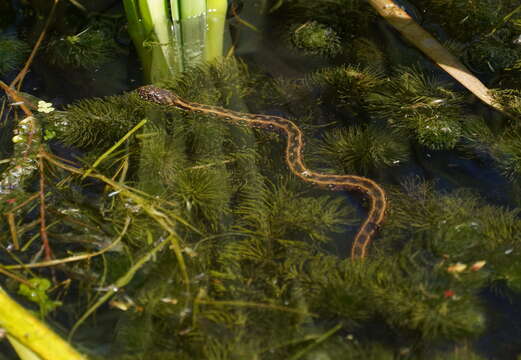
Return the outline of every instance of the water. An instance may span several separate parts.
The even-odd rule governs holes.
[[[41,277],[52,279],[57,289],[47,294],[64,304],[46,318],[67,333],[91,305],[81,300],[114,292],[74,333],[73,346],[103,358],[227,358],[304,359],[324,358],[515,359],[520,352],[517,305],[519,301],[518,230],[518,190],[516,124],[469,97],[468,93],[398,36],[395,31],[356,2],[337,8],[332,1],[322,7],[303,2],[295,11],[261,12],[272,7],[261,1],[246,2],[236,17],[230,10],[225,46],[245,65],[230,60],[210,70],[201,66],[174,80],[159,76],[160,85],[173,88],[184,99],[245,112],[285,117],[297,123],[306,136],[305,162],[310,168],[333,174],[353,174],[369,177],[384,187],[390,200],[386,218],[364,261],[348,260],[352,241],[371,205],[364,193],[320,189],[306,184],[290,174],[284,160],[285,139],[269,132],[231,125],[224,121],[174,109],[159,109],[127,95],[103,100],[98,98],[129,93],[144,82],[142,68],[127,36],[122,9],[118,3],[100,1],[98,22],[89,25],[81,12],[68,3],[59,10],[67,21],[54,27],[48,36],[98,27],[118,36],[110,61],[89,69],[57,65],[43,46],[21,90],[53,104],[58,110],[48,116],[37,112],[46,129],[56,132],[49,149],[75,163],[72,168],[89,168],[100,159],[93,173],[101,176],[82,181],[73,169],[48,164],[45,180],[48,232],[55,258],[105,249],[125,232],[119,245],[87,261],[67,263],[51,271],[19,272],[24,278]],[[341,39],[341,52],[329,58],[291,47],[291,29],[319,20]],[[40,252],[38,201],[15,213],[23,249],[12,253],[24,263],[43,261]],[[2,14],[2,31],[36,37],[40,28],[31,26],[30,14],[18,1]],[[39,190],[38,172],[35,167],[15,203],[1,206],[6,213]],[[436,139],[428,129],[440,121],[461,134],[453,147],[440,131]],[[429,12],[418,11],[428,2],[415,1],[403,5],[422,15],[424,27],[435,28],[440,25],[429,22]],[[144,117],[149,121],[131,138],[112,151],[107,151]],[[5,224],[3,242],[12,248],[12,228]],[[5,265],[18,263],[5,248],[0,258]],[[11,295],[17,296],[17,281],[1,284]],[[38,311],[38,305],[18,296],[22,304]],[[1,351],[16,358],[5,341]],[[487,127],[470,128],[481,117]],[[486,261],[484,268],[471,270],[478,261]],[[185,58],[200,57],[200,53],[184,53]],[[2,75],[7,83],[17,72]],[[491,83],[499,74],[484,74]],[[124,225],[127,218],[132,220],[128,230]],[[4,123],[15,120],[4,114]]]

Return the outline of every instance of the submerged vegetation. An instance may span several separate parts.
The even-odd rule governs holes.
[[[76,34],[65,36],[56,36],[47,43],[47,51],[50,61],[63,68],[71,67],[76,68],[92,69],[104,65],[116,56],[118,49],[112,35],[107,29],[100,28],[96,29],[96,26],[91,26]]]
[[[29,51],[29,46],[24,42],[13,37],[4,36],[0,36],[0,75],[6,75],[10,71],[14,70],[22,64]]]
[[[310,22],[299,25],[291,31],[291,42],[296,48],[310,54],[325,55],[333,56],[338,54],[341,50],[339,38],[334,30],[316,22]]]
[[[425,28],[444,28],[444,38],[467,44],[461,25],[480,41],[459,54],[480,74],[485,75],[503,114],[484,107],[447,76],[381,26],[381,35],[367,33],[380,20],[365,2],[338,0],[279,0],[264,6],[270,29],[254,28],[292,55],[301,54],[300,75],[297,79],[233,56],[183,66],[175,76],[165,76],[155,83],[190,101],[251,113],[275,114],[290,119],[301,128],[307,141],[303,157],[310,168],[327,173],[367,176],[385,188],[390,204],[385,221],[363,261],[346,259],[354,234],[365,219],[368,203],[362,196],[313,187],[290,174],[283,155],[287,139],[264,130],[242,127],[202,114],[145,102],[132,91],[107,97],[82,99],[63,106],[49,104],[18,92],[28,107],[14,115],[5,105],[0,109],[14,131],[0,178],[0,208],[3,215],[0,233],[2,288],[51,324],[92,358],[131,359],[459,359],[512,358],[521,354],[516,319],[493,303],[507,298],[517,306],[521,289],[520,243],[521,93],[514,87],[521,51],[512,41],[521,20],[521,11],[515,1],[500,0],[493,9],[488,1],[411,1],[409,12],[422,15]],[[87,25],[82,32],[52,33],[43,46],[43,64],[84,69],[102,65],[120,50],[110,29]],[[509,328],[510,353],[481,345],[497,327]],[[233,7],[235,32],[254,27]],[[504,51],[510,55],[488,67],[485,60]],[[0,56],[12,56],[11,71],[23,61],[1,48]],[[141,38],[142,52],[157,34]],[[17,56],[28,55],[24,46]],[[11,352],[4,341],[0,349]],[[144,60],[145,71],[153,65]]]
[[[222,56],[224,44],[224,25],[227,8],[227,0],[161,0],[157,1],[145,0],[124,0],[123,3],[128,21],[128,29],[144,68],[144,76],[150,81],[157,81],[162,78],[175,76],[185,68],[204,61],[212,61]]]

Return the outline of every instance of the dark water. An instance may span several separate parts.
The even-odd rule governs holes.
[[[116,95],[133,90],[143,83],[139,61],[125,30],[124,20],[118,19],[121,24],[120,36],[117,40],[121,51],[113,61],[92,71],[67,70],[50,65],[44,57],[37,57],[24,83],[23,91],[59,106],[68,104],[78,99]],[[419,178],[433,182],[437,191],[446,192],[462,188],[471,188],[490,204],[513,209],[517,207],[517,199],[512,196],[512,184],[498,169],[490,158],[470,158],[463,153],[455,151],[433,151],[420,146],[415,146],[410,160],[379,175],[389,184],[398,185],[406,178]],[[329,59],[316,56],[305,56],[289,49],[280,38],[280,27],[281,17],[264,17],[258,15],[260,2],[245,3],[239,13],[242,18],[265,32],[261,34],[245,26],[233,28],[229,41],[234,40],[236,55],[257,72],[273,78],[299,79],[316,70],[328,66],[341,64],[344,60],[340,57]],[[481,297],[487,310],[487,330],[473,343],[477,353],[490,359],[514,359],[521,351],[521,314],[518,295],[505,296],[501,291],[487,290],[482,292]],[[41,23],[32,24],[19,1],[13,0],[12,6],[0,14],[0,26],[4,34],[17,34],[35,39],[41,27]],[[394,49],[394,56],[410,52],[415,53],[417,60],[432,68],[432,72],[442,78],[447,76],[442,71],[431,65],[429,61],[408,47],[390,27],[381,21],[377,21],[371,30],[373,38]],[[346,254],[350,246],[344,242],[345,237],[351,237],[357,232],[357,225],[347,226],[344,233],[338,234],[330,250]],[[93,3],[92,7],[105,14],[122,14],[122,8],[119,2],[106,0]],[[364,211],[362,196],[341,193],[336,195],[344,198],[356,207],[362,218]],[[484,106],[474,102],[474,112],[490,115],[490,111]],[[269,114],[285,116],[280,109],[270,108],[256,110]],[[60,155],[70,155],[71,150],[56,145],[55,148]],[[17,72],[11,72],[2,80],[7,83],[14,78]],[[325,113],[343,117],[337,111],[326,108]]]

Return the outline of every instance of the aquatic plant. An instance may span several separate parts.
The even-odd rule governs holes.
[[[399,140],[399,138],[388,134],[386,130],[376,126],[370,126],[366,128],[356,127],[334,129],[325,133],[321,142],[316,145],[315,150],[315,156],[317,156],[317,161],[321,160],[328,166],[338,172],[345,173],[354,173],[366,175],[377,169],[387,166],[395,166],[407,160],[409,156],[409,145],[405,142]]]
[[[49,61],[54,64],[63,68],[71,67],[92,70],[105,64],[117,56],[118,48],[113,38],[113,34],[109,33],[106,29],[91,25],[78,33],[69,35],[56,35],[48,41],[45,51],[48,55]]]
[[[360,33],[362,29],[366,28],[375,15],[367,5],[353,0],[324,0],[311,2],[304,0],[284,0],[280,7],[276,8],[275,15],[278,14],[284,15],[287,20],[294,22],[307,23],[305,22],[315,21],[321,24],[330,26],[338,33],[341,38],[345,36],[352,36]],[[348,18],[355,21],[344,21]]]
[[[508,286],[517,291],[519,287],[518,278],[511,275],[513,265],[517,260],[517,256],[512,256],[510,249],[516,248],[519,241],[518,230],[521,224],[518,218],[518,210],[510,210],[487,204],[477,195],[465,190],[444,194],[437,193],[430,184],[410,181],[404,184],[405,192],[398,191],[391,198],[395,207],[389,219],[388,227],[385,231],[385,238],[398,243],[402,239],[409,238],[405,250],[407,252],[414,252],[415,243],[421,243],[425,250],[421,256],[442,266],[447,266],[447,272],[455,274],[458,281],[464,281],[458,277],[465,275],[465,282],[459,285],[468,287],[466,291],[473,286],[479,287],[484,286],[486,282],[501,281],[505,278],[509,278]],[[484,260],[488,271],[474,271],[471,265]],[[455,264],[466,264],[459,270],[449,267]]]
[[[484,72],[487,71],[497,72],[508,69],[515,68],[518,63],[521,56],[521,50],[519,46],[504,46],[512,41],[507,35],[506,39],[489,38],[473,43],[465,49],[465,56],[467,61],[471,66],[474,71]]]
[[[476,154],[482,158],[486,156],[494,159],[496,165],[505,176],[514,181],[521,171],[521,157],[520,126],[515,122],[508,122],[502,129],[496,129],[489,125],[482,117],[469,117],[471,121],[466,124],[464,128],[466,143],[461,145],[464,150],[470,153]],[[506,112],[514,119],[521,116],[521,93],[517,90],[494,90],[494,98],[504,106]]]
[[[69,145],[73,145],[78,147],[93,148],[105,144],[109,144],[113,143],[123,136],[130,128],[137,124],[140,108],[137,104],[137,99],[131,94],[122,97],[120,96],[111,97],[104,99],[86,99],[69,106],[65,112],[56,111],[50,115],[48,122],[52,130],[57,132],[60,140]]]
[[[390,81],[386,82],[385,86],[370,94],[367,99],[367,110],[377,116],[386,120],[389,125],[398,134],[409,135],[413,133],[419,143],[433,149],[453,149],[461,137],[462,97],[447,84],[423,73],[420,69],[406,69],[402,68]]]
[[[520,227],[517,192],[521,193],[515,180],[519,171],[519,93],[504,88],[496,93],[507,115],[474,114],[472,100],[451,83],[438,80],[427,66],[395,69],[401,58],[388,56],[385,47],[365,37],[346,41],[348,28],[360,35],[373,14],[359,2],[281,0],[279,9],[293,9],[283,27],[315,21],[336,32],[346,46],[343,52],[350,64],[313,64],[309,74],[294,78],[265,76],[264,71],[233,59],[187,67],[177,77],[164,79],[161,84],[185,99],[251,113],[273,114],[289,118],[303,129],[307,143],[305,157],[317,171],[367,174],[385,185],[391,206],[365,261],[348,261],[342,257],[365,213],[365,203],[351,200],[351,194],[313,188],[290,175],[282,155],[286,141],[264,130],[241,127],[202,114],[145,103],[132,94],[81,100],[56,111],[46,112],[57,106],[43,104],[37,117],[55,147],[59,142],[82,148],[67,160],[52,154],[42,135],[36,149],[30,148],[36,166],[28,179],[0,200],[0,208],[5,217],[0,238],[9,251],[1,252],[3,274],[12,278],[4,284],[9,291],[17,291],[19,284],[37,277],[43,286],[23,291],[37,296],[39,303],[28,304],[32,309],[47,308],[47,319],[72,330],[71,339],[79,339],[93,355],[124,359],[220,359],[241,358],[278,359],[345,358],[364,359],[419,358],[480,359],[469,344],[489,327],[491,308],[481,294],[499,288],[493,296],[517,296],[521,290],[521,270],[518,252]],[[503,173],[490,168],[493,185],[482,192],[463,190],[445,158],[437,158],[439,168],[409,152],[418,143],[429,149],[456,149],[449,155],[466,166],[494,163]],[[55,259],[41,259],[45,234]],[[348,11],[362,16],[348,24],[338,15]],[[439,184],[419,180],[423,176],[440,177]],[[17,151],[27,149],[27,138],[21,138]],[[404,181],[403,173],[418,175],[418,180]],[[495,191],[506,194],[504,203],[494,197]],[[53,280],[53,288],[47,288],[45,279]],[[23,121],[17,129],[25,137]],[[327,16],[320,6],[335,12]],[[473,176],[471,186],[483,180]],[[391,165],[392,172],[381,175]]]
[[[359,37],[354,39],[347,45],[349,48],[348,56],[352,59],[352,63],[360,64],[362,67],[376,69],[376,72],[381,74],[386,72],[386,66],[388,61],[387,57],[377,44],[373,41],[367,38]]]
[[[212,229],[218,229],[225,221],[225,217],[230,213],[229,205],[231,194],[231,189],[229,175],[217,166],[213,166],[209,168],[179,169],[176,174],[171,185],[167,186],[167,190],[173,194],[173,200],[179,203],[182,210],[181,213],[194,224],[209,223],[205,226]]]
[[[177,74],[186,67],[204,61],[210,61],[222,56],[223,46],[224,21],[228,2],[224,0],[176,0],[155,2],[147,1],[125,0],[124,4],[129,24],[129,32],[145,69],[145,75],[149,80],[154,81]]]
[[[26,57],[29,52],[29,46],[24,42],[13,37],[0,36],[0,75],[4,75],[22,65],[22,64]]]
[[[509,113],[515,118],[521,116],[521,90],[517,89],[506,89],[502,90],[497,88],[493,93],[495,100],[504,106],[505,110]]]
[[[332,29],[313,21],[314,22],[309,22],[296,26],[292,31],[291,41],[294,46],[308,54],[312,54],[328,56],[333,56],[339,53],[341,49],[339,38]]]
[[[464,58],[472,70],[482,72],[501,72],[514,66],[521,53],[520,47],[515,45],[515,40],[519,34],[519,25],[515,25],[521,18],[521,12],[518,3],[510,0],[490,1],[483,1],[475,2],[471,1],[437,0],[417,0],[415,4],[424,9],[429,9],[429,21],[441,25],[444,31],[448,33],[451,40],[460,42],[462,49],[458,54]],[[440,38],[447,35],[439,34]]]
[[[296,237],[309,237],[312,241],[325,242],[329,240],[329,233],[342,231],[342,225],[353,225],[353,210],[343,205],[341,199],[333,199],[325,196],[317,198],[306,196],[304,191],[298,189],[302,187],[295,183],[297,179],[288,180],[284,178],[279,184],[260,184],[258,189],[251,189],[242,196],[241,201],[236,209],[236,214],[240,215],[238,230],[268,238],[282,239]]]
[[[324,68],[313,73],[306,79],[308,87],[316,86],[325,90],[323,95],[324,101],[332,101],[336,106],[346,108],[356,115],[362,111],[369,95],[375,90],[380,87],[386,82],[382,73],[370,67],[363,68],[359,66],[343,66]]]
[[[292,190],[293,180],[286,179],[274,185],[266,185],[266,179],[256,174],[252,186],[245,187],[226,181],[220,185],[198,188],[199,179],[185,174],[203,173],[204,184],[222,177],[228,169],[237,174],[254,171],[251,163],[247,169],[219,165],[223,158],[216,145],[228,138],[229,132],[220,130],[213,146],[191,141],[191,131],[203,131],[191,121],[215,121],[184,113],[185,124],[178,123],[175,117],[169,120],[178,125],[172,133],[177,155],[167,178],[170,185],[180,178],[188,187],[181,189],[174,185],[162,189],[174,196],[204,196],[206,189],[226,188],[213,213],[232,226],[215,227],[200,221],[199,226],[211,231],[208,238],[186,233],[192,243],[183,250],[188,254],[193,283],[198,290],[193,307],[186,308],[185,296],[179,292],[180,280],[176,268],[167,254],[162,261],[149,269],[153,282],[134,293],[133,301],[148,310],[136,313],[124,313],[118,327],[118,347],[126,353],[151,354],[168,343],[168,336],[186,331],[193,336],[176,335],[177,347],[168,353],[179,357],[252,355],[270,351],[271,358],[287,358],[302,351],[320,354],[335,354],[339,349],[362,356],[373,353],[363,345],[351,345],[350,341],[336,335],[341,330],[358,340],[374,317],[384,319],[387,334],[414,334],[425,344],[438,339],[465,339],[481,332],[484,326],[483,310],[476,295],[488,282],[514,276],[505,269],[498,277],[480,267],[482,247],[501,248],[510,243],[518,225],[514,213],[502,212],[499,218],[497,208],[484,206],[469,194],[452,194],[442,198],[432,190],[418,185],[416,190],[397,191],[392,199],[393,207],[382,241],[390,246],[400,244],[403,248],[401,253],[389,259],[376,257],[364,263],[339,262],[337,257],[320,255],[320,242],[328,241],[328,234],[350,216],[339,209],[340,202],[307,198]],[[191,93],[193,89],[184,85],[203,78],[204,68],[196,68],[179,82],[179,91]],[[219,91],[209,90],[201,93],[193,92],[192,97],[214,101],[230,98]],[[342,320],[342,324],[325,327],[321,321],[312,321],[309,313]],[[497,260],[492,256],[485,258],[486,268],[499,266],[500,253]],[[147,169],[148,174],[165,169],[164,162],[158,162]],[[201,168],[190,169],[189,158],[204,160]],[[255,341],[247,340],[243,335],[254,331],[257,335]],[[490,246],[490,235],[505,234]],[[424,250],[425,256],[411,257],[419,248]],[[475,217],[482,226],[476,229],[471,223]],[[189,210],[206,205],[201,200]],[[144,331],[154,333],[154,339],[145,336]],[[214,331],[229,334],[215,338]],[[189,209],[182,199],[179,209]],[[459,255],[443,260],[446,253]],[[385,347],[374,354],[387,354]],[[275,323],[286,332],[274,330]],[[516,289],[516,281],[510,280],[511,287]],[[323,341],[314,343],[322,335]],[[268,150],[258,146],[257,151]]]
[[[449,32],[451,38],[462,42],[475,40],[477,36],[482,36],[500,30],[512,30],[511,23],[514,20],[519,19],[519,9],[515,10],[519,4],[512,0],[484,1],[474,2],[470,0],[416,0],[415,4],[421,8],[430,10],[429,21],[440,24],[445,31]]]

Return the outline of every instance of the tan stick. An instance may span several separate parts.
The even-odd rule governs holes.
[[[14,88],[15,87],[20,90],[22,82],[30,67],[43,40],[50,25],[53,19],[56,8],[60,0],[54,0],[53,4],[43,29],[38,38],[34,46],[33,47],[32,51],[23,68],[18,74],[15,79],[11,82],[10,87]]]
[[[491,96],[487,87],[478,79],[454,56],[450,53],[431,35],[418,24],[402,9],[391,0],[368,0],[371,6],[388,22],[402,34],[402,36],[419,49],[439,66],[485,103],[500,111],[504,110]]]
[[[108,251],[113,248],[120,243],[127,231],[128,227],[130,223],[130,218],[127,218],[122,232],[117,239],[102,249],[96,252],[76,255],[62,259],[58,259],[41,262],[37,263],[27,264],[0,266],[0,273],[6,269],[12,270],[13,269],[25,269],[45,267],[60,265],[66,263],[87,260],[100,255]]]
[[[52,257],[52,253],[47,233],[46,219],[45,192],[44,162],[40,158],[38,162],[40,175],[39,184],[39,189],[40,211],[40,236],[42,240],[43,247],[45,251],[45,260],[49,261]],[[43,152],[43,147],[40,147],[40,152]]]
[[[12,101],[17,102],[18,102],[20,107],[26,116],[28,117],[33,115],[32,111],[29,108],[26,103],[24,98],[15,90],[0,80],[0,87],[8,96]],[[32,129],[31,132],[32,134]]]

